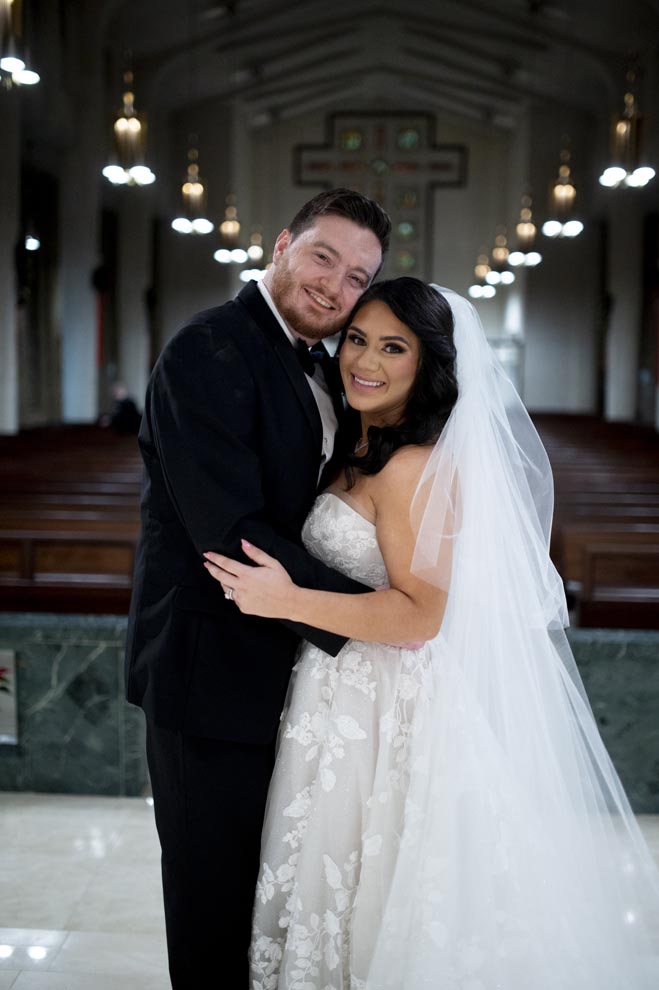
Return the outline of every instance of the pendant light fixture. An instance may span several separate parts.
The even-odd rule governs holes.
[[[496,295],[496,289],[494,284],[491,284],[486,281],[488,275],[491,271],[488,255],[484,250],[477,256],[477,261],[474,269],[475,281],[468,287],[468,293],[471,298],[478,299],[483,298],[487,299],[492,298]]]
[[[535,243],[537,232],[537,227],[533,221],[532,208],[532,200],[530,195],[523,195],[521,203],[520,216],[515,228],[517,245],[517,249],[509,253],[508,264],[513,267],[523,266],[528,267],[534,267],[541,263],[543,257],[535,248]]]
[[[499,226],[496,230],[494,247],[491,252],[491,256],[490,271],[485,274],[485,282],[491,286],[508,285],[513,283],[516,277],[513,271],[508,267],[508,260],[510,252],[507,243],[507,234],[505,226]]]
[[[6,89],[14,86],[30,86],[39,83],[40,75],[32,68],[28,67],[23,28],[23,0],[0,0],[0,76],[2,84]]]
[[[550,238],[573,238],[579,235],[584,229],[584,223],[575,216],[575,207],[577,196],[577,191],[572,176],[570,163],[571,155],[570,150],[564,146],[560,153],[560,163],[557,177],[552,185],[550,195],[549,216],[542,226],[542,234]]]
[[[114,160],[104,167],[102,174],[114,185],[144,186],[152,184],[156,178],[155,173],[145,164],[147,122],[145,115],[136,111],[133,87],[134,79],[132,69],[127,69],[123,76],[124,88],[122,100],[122,108],[117,112],[113,127]]]
[[[655,175],[655,169],[649,164],[644,156],[642,145],[643,115],[639,112],[637,99],[635,94],[636,72],[630,68],[626,78],[626,90],[623,100],[623,109],[620,115],[614,118],[612,122],[610,144],[610,163],[599,177],[600,184],[608,188],[631,187],[644,187]]]
[[[226,197],[225,217],[219,227],[223,246],[214,253],[214,259],[222,264],[232,263],[243,264],[248,260],[248,252],[239,246],[240,241],[241,225],[239,221],[235,195],[231,194]]]
[[[181,195],[183,207],[181,215],[175,218],[171,225],[174,230],[182,234],[192,234],[205,235],[211,233],[214,229],[214,223],[205,216],[206,196],[206,191],[199,174],[198,156],[198,149],[193,146],[196,142],[196,136],[190,136],[191,146],[188,151],[187,176],[181,188]]]

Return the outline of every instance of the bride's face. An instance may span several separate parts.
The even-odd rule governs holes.
[[[386,304],[379,300],[372,300],[358,310],[347,332],[339,357],[341,373],[348,403],[362,414],[363,419],[374,425],[395,424],[402,419],[418,370],[420,355],[420,344],[414,333],[396,317]]]

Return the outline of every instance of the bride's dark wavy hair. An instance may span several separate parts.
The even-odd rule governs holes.
[[[397,449],[407,445],[428,445],[437,440],[457,400],[458,388],[455,370],[456,352],[453,338],[454,324],[452,311],[444,296],[424,282],[412,277],[402,277],[375,283],[362,295],[351,314],[341,339],[341,346],[359,310],[369,302],[378,300],[386,304],[396,317],[414,333],[420,343],[420,357],[417,372],[402,420],[395,425],[382,427],[371,426],[368,430],[368,449],[364,456],[355,456],[354,447],[360,436],[360,418],[356,412],[350,412],[337,440],[343,457],[349,488],[355,484],[354,471],[367,475],[377,474]]]

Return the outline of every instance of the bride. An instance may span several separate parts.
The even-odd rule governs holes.
[[[599,735],[563,630],[567,620],[562,585],[548,555],[554,489],[547,457],[523,405],[491,352],[474,308],[457,294],[407,277],[377,284],[363,295],[343,337],[338,360],[348,402],[358,415],[346,432],[344,468],[329,489],[319,495],[302,532],[306,547],[325,562],[376,589],[355,597],[296,587],[275,559],[243,542],[251,567],[208,552],[206,566],[243,613],[290,619],[352,637],[336,658],[303,643],[285,707],[264,829],[251,952],[251,990],[647,990],[658,985],[659,877]]]

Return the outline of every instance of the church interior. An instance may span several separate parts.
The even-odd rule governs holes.
[[[392,216],[392,242],[383,275],[413,275],[470,295],[494,350],[524,400],[550,456],[556,486],[551,555],[565,583],[571,618],[570,640],[604,741],[659,861],[659,180],[659,13],[655,0],[333,0],[94,0],[0,0],[0,824],[0,990],[158,990],[167,986],[157,844],[145,762],[142,714],[123,701],[123,648],[139,517],[141,464],[135,435],[151,368],[163,346],[190,315],[232,298],[247,280],[262,278],[276,238],[305,200],[325,188],[348,185],[377,199]]]

